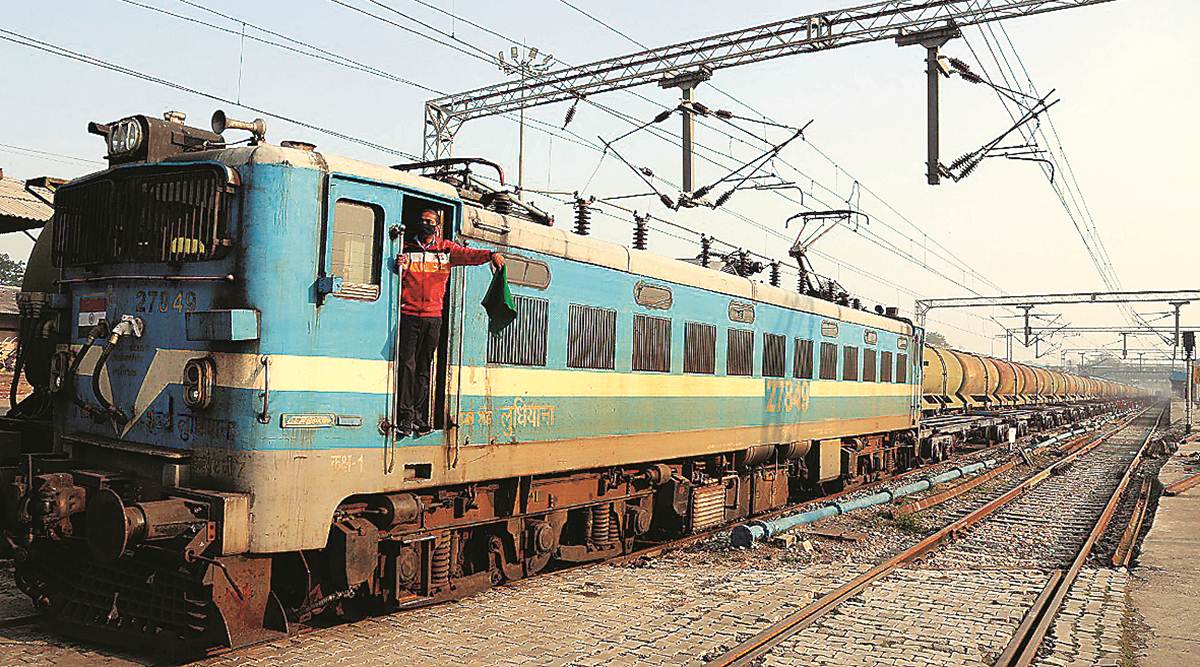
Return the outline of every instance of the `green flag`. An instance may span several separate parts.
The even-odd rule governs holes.
[[[507,267],[505,266],[494,272],[491,283],[481,303],[489,317],[488,331],[494,335],[498,334],[516,319],[517,313],[513,297],[509,289],[507,278]]]

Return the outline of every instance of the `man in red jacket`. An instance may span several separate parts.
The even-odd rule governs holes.
[[[452,266],[481,265],[490,261],[496,270],[505,265],[501,254],[482,249],[472,249],[443,238],[441,218],[437,211],[428,209],[422,211],[416,234],[405,243],[403,251],[397,258],[397,267],[401,274],[401,316],[399,329],[398,416],[397,430],[403,436],[415,432],[420,435],[430,432],[432,426],[428,423],[430,375],[432,359],[437,346],[442,322],[443,305]]]

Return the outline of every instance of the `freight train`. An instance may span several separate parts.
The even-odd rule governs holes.
[[[266,143],[264,123],[233,122],[217,112],[212,132],[183,124],[182,114],[131,117],[89,127],[106,141],[110,168],[73,180],[56,191],[55,216],[36,243],[22,297],[21,368],[36,390],[2,422],[23,453],[0,471],[5,528],[18,582],[55,629],[93,641],[183,654],[268,640],[319,614],[355,615],[443,601],[566,564],[601,560],[633,550],[642,539],[704,530],[903,469],[944,454],[923,444],[922,413],[1129,399],[1130,388],[922,345],[922,329],[894,314],[876,314],[555,228],[543,213],[468,177],[484,161],[467,159],[387,167],[326,154],[303,142]],[[493,335],[481,302],[492,278],[485,269],[453,269],[434,368],[429,434],[408,437],[396,427],[396,352],[401,280],[395,260],[408,229],[425,208],[440,212],[447,237],[505,255],[517,320]],[[251,131],[249,142],[225,143],[231,127]]]

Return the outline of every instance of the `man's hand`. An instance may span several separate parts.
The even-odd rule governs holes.
[[[504,267],[505,263],[504,257],[500,253],[494,252],[491,255],[491,263],[494,270],[498,270],[503,267]]]

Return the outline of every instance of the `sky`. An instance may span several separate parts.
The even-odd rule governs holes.
[[[723,208],[673,212],[645,197],[619,203],[652,215],[649,249],[674,257],[695,256],[695,237],[668,223],[783,261],[798,229],[786,219],[808,208],[854,208],[868,217],[833,230],[814,246],[813,266],[871,305],[896,305],[911,314],[915,298],[1104,290],[1077,226],[1092,222],[1123,289],[1200,289],[1200,244],[1194,188],[1200,129],[1194,121],[1200,90],[1200,46],[1191,29],[1200,19],[1200,3],[1183,0],[1120,0],[1012,20],[986,28],[968,27],[942,50],[998,82],[1002,71],[1058,101],[1041,122],[1048,147],[1058,156],[1057,182],[1076,215],[1074,223],[1037,162],[987,159],[965,180],[926,185],[924,50],[880,41],[719,70],[695,94],[707,106],[807,130],[765,170],[796,186],[780,192],[738,190]],[[842,0],[660,3],[570,0],[612,30],[560,0],[496,3],[477,0],[293,0],[287,3],[222,0],[66,0],[54,4],[28,3],[6,13],[1,35],[0,167],[8,177],[75,177],[103,168],[103,140],[86,132],[86,123],[180,109],[200,128],[218,107],[239,119],[264,115],[246,107],[304,122],[308,128],[267,115],[268,141],[295,139],[315,143],[319,150],[391,165],[421,154],[423,103],[432,97],[500,82],[507,76],[490,56],[517,44],[554,55],[554,64],[573,65],[709,35],[854,4]],[[524,187],[600,198],[647,192],[637,175],[613,156],[583,145],[612,139],[678,102],[678,91],[646,86],[587,99],[564,132],[565,102],[527,111]],[[955,77],[942,80],[942,163],[977,148],[1013,124],[991,88]],[[736,128],[707,120],[698,126],[697,182],[713,182],[765,149],[791,131],[739,120]],[[1019,326],[1011,310],[933,311],[928,324],[960,348],[1004,356],[1002,325]],[[663,179],[656,186],[674,198],[679,190],[678,114],[659,125],[663,138],[641,131],[615,144],[623,157]],[[453,152],[493,158],[516,180],[518,121],[512,116],[470,120],[459,132]],[[1014,344],[1014,358],[1056,364],[1068,349],[1099,347],[1121,350],[1117,335],[1059,337],[1037,351]],[[15,33],[176,83],[189,92],[4,41]],[[1046,307],[1034,311],[1078,325],[1119,325],[1127,322],[1114,307]],[[595,216],[593,235],[628,244],[633,220],[625,211],[607,208],[615,217]],[[276,47],[289,38],[356,62],[354,70]],[[32,244],[25,236],[0,237],[0,251],[24,258]],[[569,227],[572,210],[545,196],[529,195]],[[1138,306],[1156,326],[1169,326],[1165,305]],[[1183,308],[1184,322],[1200,324],[1200,303]],[[376,147],[333,136],[311,125],[364,140]]]

